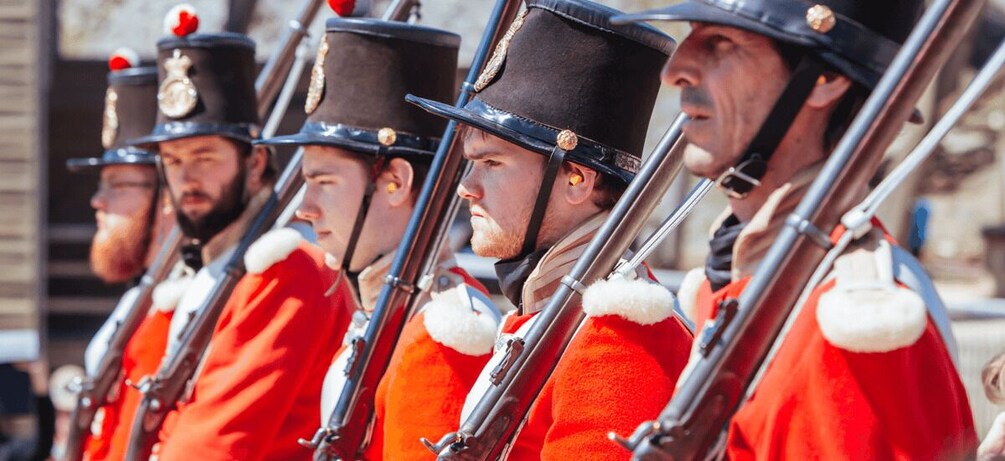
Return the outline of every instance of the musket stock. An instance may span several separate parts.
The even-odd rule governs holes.
[[[857,194],[847,192],[862,190],[876,171],[886,149],[914,110],[914,105],[935,74],[956,47],[984,3],[979,0],[936,0],[928,8],[833,152],[760,265],[738,301],[720,309],[719,316],[709,322],[698,339],[702,357],[689,365],[690,371],[657,421],[643,423],[632,437],[621,445],[633,451],[634,460],[698,460],[712,455],[730,419],[742,403],[742,398],[807,282],[828,250],[808,234],[827,236],[839,223],[841,216],[854,205]]]
[[[497,383],[489,388],[457,432],[444,436],[438,444],[425,443],[442,460],[488,460],[500,457],[517,432],[532,404],[585,317],[580,305],[583,287],[608,276],[625,253],[682,168],[684,145],[681,129],[687,119],[683,114],[676,119],[647,159],[571,271],[565,278],[524,339],[511,342],[512,365],[495,378]]]
[[[456,122],[450,121],[447,126],[420,193],[400,245],[363,336],[352,339],[347,379],[326,426],[318,430],[311,441],[301,439],[301,444],[315,450],[315,459],[354,460],[367,443],[366,436],[372,421],[375,389],[386,368],[403,327],[414,307],[418,292],[419,279],[436,256],[431,250],[441,247],[451,220],[447,218],[456,211],[456,187],[462,176],[466,162],[456,145]],[[521,2],[517,0],[497,0],[455,105],[459,107],[468,102],[475,82],[489,56],[492,47],[506,31],[519,9]]]

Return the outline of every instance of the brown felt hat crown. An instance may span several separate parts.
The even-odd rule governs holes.
[[[431,157],[446,126],[446,121],[406,102],[405,95],[410,93],[438,99],[453,99],[460,37],[450,32],[411,24],[370,19],[351,19],[335,18],[327,21],[325,37],[319,46],[317,61],[313,70],[305,110],[309,116],[299,133],[260,141],[262,144],[329,145],[367,154],[382,152],[388,155]]]
[[[157,122],[151,133],[132,142],[136,144],[146,144],[204,135],[218,135],[249,143],[258,136],[260,123],[257,111],[255,85],[255,43],[244,35],[233,33],[195,34],[183,37],[172,37],[159,40],[157,65],[159,73],[157,99]]]
[[[103,115],[102,144],[106,150],[101,157],[68,159],[67,166],[71,171],[121,164],[139,164],[154,165],[156,161],[156,154],[146,149],[131,145],[126,141],[150,133],[154,125],[156,116],[157,70],[153,67],[140,67],[113,71],[108,74],[108,84]]]
[[[478,128],[546,156],[557,145],[567,152],[567,160],[582,164],[627,183],[638,170],[650,118],[660,86],[660,71],[675,47],[674,40],[652,27],[637,25],[613,25],[609,19],[622,12],[584,0],[527,0],[527,10],[518,17],[500,43],[475,86],[477,93],[463,109],[425,98],[409,96],[409,100],[432,112]]]

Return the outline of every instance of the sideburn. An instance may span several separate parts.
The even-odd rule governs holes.
[[[246,194],[246,180],[247,172],[243,164],[235,177],[224,191],[218,202],[214,206],[206,215],[197,220],[190,219],[181,211],[181,207],[176,204],[175,208],[178,224],[184,235],[192,239],[198,240],[204,244],[210,240],[239,218],[246,208],[248,201]]]

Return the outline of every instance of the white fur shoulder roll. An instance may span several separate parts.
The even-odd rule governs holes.
[[[474,288],[463,283],[447,290],[434,293],[431,300],[423,308],[424,317],[423,322],[427,332],[434,341],[466,355],[477,356],[491,353],[495,343],[497,330],[500,318],[497,309],[486,296]]]
[[[266,233],[249,247],[244,258],[246,269],[250,274],[261,274],[277,263],[283,261],[298,247],[302,237],[300,233],[293,229],[283,228],[270,231]]]
[[[928,317],[926,306],[922,298],[912,290],[899,286],[893,278],[889,243],[883,242],[874,250],[857,250],[836,259],[834,266],[834,273],[837,279],[834,287],[820,297],[817,309],[817,322],[825,339],[834,346],[856,353],[884,353],[912,345],[921,337],[927,327]]]
[[[643,325],[651,325],[662,321],[672,316],[675,299],[672,293],[661,285],[640,279],[628,280],[627,279],[601,280],[591,285],[585,292],[583,296],[583,308],[587,315],[598,317],[609,315],[616,315],[630,321]]]

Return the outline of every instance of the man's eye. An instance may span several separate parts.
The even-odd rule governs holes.
[[[482,162],[485,166],[492,167],[493,167],[501,165],[499,161],[491,159],[486,159]]]
[[[718,52],[727,51],[732,48],[734,42],[726,36],[720,35],[713,35],[708,39],[709,47],[714,51]]]
[[[180,162],[177,158],[171,157],[162,157],[162,161],[165,166],[174,166],[179,164]]]

